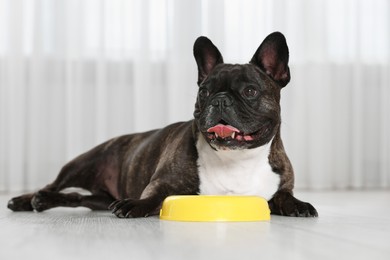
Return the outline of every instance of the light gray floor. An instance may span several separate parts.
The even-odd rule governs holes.
[[[0,260],[17,259],[122,259],[165,259],[169,260],[232,259],[312,259],[367,259],[371,260],[390,259],[390,191],[368,192],[345,192],[297,193],[297,197],[311,202],[319,210],[320,218],[293,218],[272,216],[271,222],[233,223],[192,223],[161,221],[156,217],[140,219],[119,219],[107,212],[94,212],[84,209],[55,209],[42,213],[14,213],[6,209],[6,202],[10,196],[0,195]]]

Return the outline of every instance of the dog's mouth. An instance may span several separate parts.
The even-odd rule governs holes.
[[[239,129],[222,120],[215,125],[209,128],[202,133],[204,137],[211,147],[217,150],[236,150],[249,149],[261,146],[269,142],[275,134],[276,126],[275,122],[268,118],[265,119],[261,120],[262,124],[248,128]]]
[[[246,134],[242,132],[236,128],[229,125],[219,124],[217,125],[212,127],[207,130],[207,135],[208,139],[212,140],[216,140],[216,139],[228,141],[232,140],[243,141],[253,141],[256,134],[257,133],[247,134]]]

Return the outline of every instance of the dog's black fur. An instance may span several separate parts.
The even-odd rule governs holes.
[[[285,38],[281,33],[276,32],[268,36],[256,51],[249,64],[239,65],[225,64],[219,51],[207,37],[199,37],[194,44],[194,54],[198,67],[198,78],[199,92],[195,106],[194,119],[187,122],[176,123],[158,130],[122,136],[108,141],[79,156],[64,166],[55,181],[37,192],[20,196],[9,200],[8,207],[13,211],[41,211],[60,206],[69,207],[83,206],[95,210],[104,210],[109,207],[117,217],[142,217],[158,213],[162,202],[168,195],[199,194],[198,154],[197,143],[199,138],[204,138],[215,151],[253,149],[271,142],[268,160],[273,172],[280,177],[280,185],[268,203],[273,214],[292,216],[318,216],[317,211],[308,203],[297,200],[292,193],[294,181],[293,169],[284,149],[280,134],[280,91],[290,80],[290,73],[288,65],[289,53]],[[236,129],[232,137],[219,135],[209,130],[218,125],[229,130]],[[90,191],[92,195],[82,195],[78,193],[60,193],[67,187],[79,187]]]

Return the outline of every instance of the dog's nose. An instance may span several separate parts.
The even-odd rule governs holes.
[[[231,106],[233,103],[232,99],[230,98],[225,94],[218,94],[212,101],[212,105],[214,106],[223,107],[221,108]]]

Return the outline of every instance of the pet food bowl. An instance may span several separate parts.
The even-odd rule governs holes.
[[[164,201],[160,213],[160,219],[164,220],[179,221],[202,222],[237,222],[260,221],[265,221],[270,220],[270,212],[267,201],[263,198],[256,196],[225,196],[203,195],[186,195],[182,196],[169,196]]]

